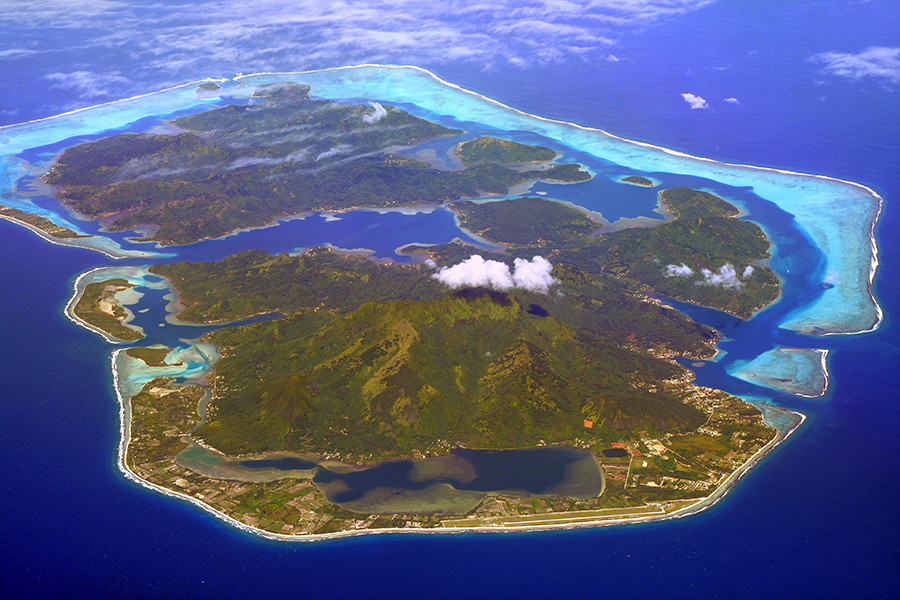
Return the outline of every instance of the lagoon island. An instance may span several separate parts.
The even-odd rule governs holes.
[[[647,187],[654,187],[656,184],[650,179],[645,177],[639,176],[630,176],[624,177],[621,181],[625,183]]]
[[[268,225],[280,218],[304,213],[436,204],[485,193],[505,194],[509,187],[538,177],[556,181],[580,181],[591,177],[576,164],[552,165],[546,170],[516,171],[487,158],[484,147],[470,153],[477,164],[460,171],[439,171],[418,160],[401,155],[396,151],[429,140],[461,135],[462,131],[431,123],[392,106],[342,104],[309,98],[309,86],[287,82],[261,86],[254,94],[264,105],[229,106],[175,119],[170,124],[183,132],[176,135],[122,134],[66,149],[43,179],[56,188],[62,201],[83,215],[108,222],[113,232],[149,226],[153,233],[146,238],[164,244],[189,244],[202,239],[219,237],[243,228]]]
[[[778,301],[782,284],[768,264],[771,244],[764,231],[724,195],[665,181],[652,150],[624,161],[626,172],[652,173],[653,178],[611,171],[616,165],[572,163],[572,147],[548,135],[538,145],[516,137],[520,115],[509,110],[487,130],[466,131],[482,105],[462,102],[458,120],[436,118],[431,101],[394,100],[380,85],[396,74],[389,69],[365,81],[378,93],[363,95],[352,77],[316,87],[317,74],[291,81],[247,79],[246,105],[214,102],[230,85],[204,84],[194,94],[213,108],[190,111],[153,130],[107,136],[64,150],[43,176],[70,210],[102,223],[102,233],[135,231],[128,244],[155,242],[178,258],[139,267],[102,267],[78,279],[67,315],[119,345],[127,341],[141,291],[168,289],[169,315],[161,326],[193,327],[201,339],[162,342],[148,329],[111,360],[124,416],[120,465],[129,477],[165,493],[189,499],[234,524],[279,539],[307,539],[385,530],[448,531],[586,526],[659,519],[688,514],[717,501],[748,469],[803,422],[801,415],[696,385],[686,365],[714,359],[720,335],[668,306],[666,297],[747,318]],[[216,260],[194,258],[209,240],[323,212],[336,221],[363,208],[394,211],[402,207],[451,213],[463,234],[451,244],[410,240],[395,251],[395,262],[357,245],[354,251],[297,245],[272,253],[250,248]],[[582,206],[557,190],[580,186],[608,195],[614,189],[657,205],[659,215],[618,216],[614,224],[598,208]],[[755,371],[767,369],[762,360],[745,379],[790,385]],[[549,122],[535,120],[534,131],[548,132]]]

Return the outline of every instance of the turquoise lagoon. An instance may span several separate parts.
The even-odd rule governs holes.
[[[751,166],[726,164],[624,139],[600,130],[530,115],[448,83],[426,71],[412,67],[363,66],[312,72],[260,74],[219,81],[221,98],[196,95],[197,82],[46,119],[0,129],[0,175],[3,179],[3,204],[43,215],[60,225],[80,231],[78,221],[66,209],[52,210],[33,202],[35,191],[17,187],[22,178],[37,176],[49,167],[49,160],[27,162],[20,155],[35,148],[68,146],[104,130],[113,134],[153,115],[162,120],[176,112],[216,106],[221,102],[247,101],[257,85],[288,79],[312,85],[312,96],[337,100],[364,99],[398,104],[429,117],[474,124],[529,137],[539,136],[579,155],[587,155],[612,168],[599,168],[597,175],[618,183],[623,170],[643,174],[665,186],[689,177],[749,191],[794,216],[794,225],[824,255],[814,275],[820,273],[824,291],[804,305],[792,307],[779,326],[806,335],[849,334],[872,330],[880,325],[883,315],[870,289],[878,258],[873,233],[881,208],[881,198],[867,187],[826,177]],[[124,416],[128,398],[154,377],[164,375],[199,382],[216,359],[215,349],[190,341],[191,337],[181,337],[168,367],[150,368],[117,350],[111,362]],[[789,352],[779,348],[729,370],[736,377],[778,390],[808,396],[817,377],[828,379],[818,350]],[[137,286],[122,298],[124,304],[141,304],[142,294],[157,297],[168,314],[144,342],[155,343],[166,329],[184,326],[171,317],[177,307],[166,283],[149,276],[144,265],[92,271],[78,279],[70,308],[84,285],[102,276],[122,276]],[[167,248],[165,255],[119,235],[112,239],[100,233],[89,239],[92,248],[128,262],[147,256],[185,260],[207,259],[201,250],[219,241]],[[419,209],[318,216],[326,222],[396,218],[398,211],[424,218],[448,218],[447,210]],[[644,225],[660,221],[643,207],[623,208],[613,224]],[[371,248],[361,231],[356,240],[335,245],[353,248]],[[231,237],[233,249],[254,239],[249,231]],[[539,187],[542,196],[568,201],[550,185]],[[295,251],[309,246],[303,239],[287,245]],[[395,244],[436,242],[418,238]],[[457,227],[458,237],[478,241]]]
[[[313,96],[332,99],[374,98],[384,102],[412,104],[429,113],[482,124],[501,130],[530,132],[636,172],[679,174],[705,178],[735,187],[747,188],[793,215],[797,225],[825,255],[823,283],[829,284],[829,289],[808,306],[798,307],[780,326],[803,333],[817,335],[858,333],[879,327],[883,314],[870,289],[877,263],[877,252],[873,232],[881,207],[881,197],[862,185],[821,176],[743,165],[732,165],[687,155],[648,144],[626,140],[604,131],[527,114],[446,82],[427,71],[413,67],[363,66],[311,72],[260,74],[238,77],[233,81],[215,80],[224,87],[220,95],[238,99],[249,98],[257,85],[289,79],[313,85]],[[4,181],[3,204],[45,215],[58,224],[78,230],[77,224],[45,210],[36,210],[26,195],[15,194],[15,182],[27,175],[42,171],[41,165],[30,165],[16,156],[27,150],[103,131],[114,131],[153,114],[162,118],[177,111],[215,105],[221,99],[195,93],[199,81],[158,92],[19,125],[0,128],[0,173]]]
[[[828,385],[827,359],[829,351],[825,349],[814,349],[779,347],[762,354],[750,361],[737,361],[727,368],[729,374],[745,381],[783,392],[806,397],[819,397],[825,395]]]

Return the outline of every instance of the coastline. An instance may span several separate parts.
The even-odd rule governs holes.
[[[124,250],[114,242],[108,238],[93,235],[88,237],[78,238],[58,238],[50,235],[41,229],[33,225],[6,215],[0,214],[0,218],[30,230],[47,242],[55,245],[73,247],[94,251],[116,260],[131,258],[152,258],[160,256],[159,253]],[[101,243],[105,242],[119,248],[120,252],[115,252],[112,248],[108,249],[87,242],[88,238]]]
[[[381,529],[341,532],[300,536],[274,534],[242,523],[195,498],[154,484],[142,479],[128,468],[125,461],[127,455],[130,426],[130,414],[126,415],[129,400],[124,400],[120,390],[116,359],[122,351],[121,347],[113,352],[112,367],[116,394],[119,399],[122,435],[120,440],[119,469],[129,478],[144,486],[174,497],[180,497],[199,505],[230,524],[254,534],[273,539],[296,541],[310,541],[375,533],[440,533],[530,531],[590,527],[658,521],[695,514],[717,503],[756,464],[802,425],[807,417],[801,413],[793,413],[799,416],[799,421],[784,434],[780,433],[721,482],[710,495],[671,512],[660,515],[603,519],[564,524],[517,526],[440,528],[436,529]],[[855,331],[838,331],[817,333],[814,335],[850,335],[876,330],[884,320],[883,311],[874,294],[873,283],[879,262],[878,256],[879,252],[875,230],[882,213],[883,198],[866,186],[821,175],[812,175],[749,165],[735,165],[685,154],[664,148],[622,138],[598,129],[593,129],[562,121],[557,121],[518,111],[493,100],[441,80],[432,73],[421,69],[442,83],[496,104],[506,109],[518,112],[531,118],[566,124],[586,130],[600,132],[610,137],[641,146],[651,147],[671,155],[685,157],[731,167],[740,167],[832,181],[855,186],[867,191],[878,200],[877,209],[869,224],[869,232],[871,255],[867,286],[869,298],[875,310],[876,318],[870,329]],[[117,344],[121,342],[78,318],[71,311],[80,294],[78,287],[84,277],[96,271],[111,267],[101,267],[82,274],[75,280],[75,293],[65,309],[66,317],[83,327],[100,334],[108,343]],[[61,241],[51,238],[37,229],[37,234],[54,244],[84,247],[100,252],[116,259],[125,257],[111,254],[99,248],[78,245],[71,240]],[[429,212],[416,210],[413,206],[381,209],[365,209],[379,212]],[[299,215],[278,218],[270,224],[258,228],[276,226],[279,221],[306,217]],[[336,219],[338,214],[356,209],[349,209],[336,213],[317,213],[327,218]],[[825,362],[827,350],[821,358],[828,389],[828,374]],[[237,230],[224,236],[235,235],[244,230]],[[140,256],[153,256],[158,254],[139,253]],[[193,84],[185,84],[171,89],[179,89]],[[13,219],[7,219],[22,225],[29,226]],[[558,513],[562,517],[574,513]],[[89,109],[79,109],[71,112],[80,112]],[[200,325],[189,323],[180,323],[187,325]],[[133,97],[141,98],[152,94]],[[572,515],[571,520],[580,518]],[[177,303],[177,295],[172,302]],[[324,69],[331,72],[337,69]],[[360,67],[341,67],[347,69]]]
[[[107,343],[114,344],[129,344],[133,342],[119,338],[83,320],[75,314],[74,309],[81,297],[85,289],[90,282],[85,280],[102,271],[108,270],[115,271],[117,267],[97,267],[78,276],[73,283],[73,293],[63,310],[64,314],[69,320],[86,329],[101,336]],[[132,312],[120,303],[128,316],[123,324],[127,326],[127,324],[134,316]],[[144,331],[139,331],[142,335]]]
[[[755,404],[768,424],[770,412],[774,411],[793,420],[792,425],[784,431],[775,424],[769,424],[778,433],[737,468],[722,479],[708,496],[699,499],[679,500],[647,504],[643,506],[579,511],[567,511],[518,517],[525,524],[469,525],[444,525],[428,528],[407,527],[403,528],[349,529],[342,531],[318,534],[277,534],[242,522],[195,497],[148,481],[129,468],[127,459],[131,436],[131,422],[130,399],[124,396],[118,358],[126,348],[118,348],[111,355],[111,365],[115,393],[119,403],[120,431],[117,460],[117,466],[126,478],[148,489],[190,502],[228,524],[253,535],[277,541],[310,542],[373,534],[447,534],[532,532],[648,523],[685,517],[696,514],[718,503],[736,485],[739,480],[765,457],[794,433],[807,420],[804,414],[768,404],[766,410]]]
[[[363,64],[327,69],[323,69],[295,72],[266,72],[236,77],[235,81],[256,78],[297,76],[367,69],[410,70],[429,77],[435,82],[513,114],[549,124],[568,126],[585,132],[601,134],[609,139],[660,152],[668,156],[693,160],[709,165],[728,168],[752,170],[756,172],[786,175],[816,182],[835,183],[850,186],[865,193],[870,199],[876,200],[876,207],[868,226],[871,251],[868,272],[868,305],[874,312],[874,319],[871,325],[843,331],[827,331],[825,324],[813,327],[813,331],[803,332],[812,335],[852,335],[876,330],[883,321],[883,310],[874,295],[872,288],[872,283],[878,264],[878,246],[874,231],[882,212],[883,198],[871,188],[858,183],[823,175],[802,173],[790,170],[735,163],[729,163],[693,155],[648,143],[631,140],[608,132],[602,129],[580,125],[576,123],[534,115],[518,109],[505,105],[498,101],[444,80],[426,69],[410,65],[393,65]],[[846,204],[843,199],[835,199],[841,206]],[[818,246],[823,240],[813,237]],[[783,208],[777,200],[771,200]],[[352,80],[345,85],[353,85]],[[790,212],[795,212],[788,208],[784,208]],[[711,174],[702,176],[715,177]]]
[[[443,527],[427,528],[384,528],[357,530],[346,530],[332,533],[291,535],[273,533],[244,523],[216,509],[196,498],[146,481],[129,468],[126,461],[130,436],[130,410],[120,391],[116,361],[118,355],[124,349],[117,349],[112,356],[112,365],[116,395],[119,402],[120,432],[117,466],[126,478],[145,488],[187,501],[240,530],[270,540],[286,542],[313,542],[365,535],[392,534],[450,534],[531,532],[576,529],[657,522],[691,516],[715,505],[733,489],[739,480],[766,456],[795,432],[806,421],[806,416],[799,412],[783,410],[798,417],[797,423],[785,432],[781,432],[721,482],[709,496],[697,500],[693,500],[671,512],[636,516],[613,516],[609,518],[578,516],[578,511],[555,513],[546,520],[571,522],[565,523],[514,525]],[[652,510],[650,505],[634,509]],[[610,509],[612,513],[623,509]]]
[[[240,74],[230,80],[210,78],[120,100],[113,101],[15,125],[3,126],[0,130],[38,123],[43,125],[35,128],[43,131],[45,123],[60,117],[70,117],[91,109],[104,108],[158,95],[161,101],[167,101],[161,96],[170,91],[179,97],[173,100],[191,104],[205,101],[192,93],[189,98],[183,97],[186,90],[203,82],[221,82],[232,81],[241,85],[255,78],[313,75],[328,73],[344,73],[356,71],[363,75],[334,85],[353,86],[358,80],[375,87],[393,73],[406,70],[470,97],[478,99],[509,114],[548,124],[567,126],[580,131],[600,134],[607,139],[598,140],[605,150],[624,157],[623,149],[604,147],[609,140],[615,140],[633,146],[650,149],[666,156],[689,159],[707,165],[712,165],[733,169],[747,169],[755,172],[786,175],[814,182],[837,183],[863,192],[868,199],[876,201],[875,209],[868,220],[869,253],[865,300],[841,295],[842,288],[827,296],[826,306],[818,307],[819,302],[798,311],[797,316],[810,320],[811,324],[784,322],[783,327],[811,335],[851,335],[877,330],[884,319],[883,310],[874,294],[873,283],[878,264],[878,247],[875,229],[882,213],[883,198],[872,189],[864,185],[823,175],[801,173],[784,169],[723,162],[621,137],[599,128],[580,125],[576,123],[534,115],[505,105],[498,101],[444,80],[422,67],[399,65],[360,64],[324,69],[291,72]],[[873,313],[871,322],[864,324],[853,318],[863,306]],[[828,235],[818,230],[812,237],[819,247],[827,248]],[[711,173],[701,174],[713,178],[718,174],[731,181],[734,174],[713,169]],[[829,316],[836,306],[841,311],[840,318],[847,322],[829,322]],[[784,184],[763,180],[759,182],[761,189],[774,184],[776,189]],[[636,158],[653,163],[661,161],[660,156],[649,156]],[[810,209],[801,200],[797,207],[809,217]],[[771,200],[791,212],[795,212],[777,200]],[[814,221],[806,224],[798,215],[798,224],[815,225]],[[125,106],[120,110],[129,113],[132,107]],[[84,122],[76,122],[77,127],[87,127]],[[381,71],[366,74],[365,69]],[[11,144],[2,144],[7,149],[12,150]],[[826,258],[833,258],[830,252],[826,252]],[[320,83],[326,89],[329,82]],[[841,201],[839,206],[846,206],[847,202]],[[836,296],[841,296],[836,301],[830,302]],[[851,276],[857,270],[850,268]],[[844,266],[853,266],[851,261]]]

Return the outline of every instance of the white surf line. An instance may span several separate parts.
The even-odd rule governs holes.
[[[694,155],[652,144],[628,139],[599,128],[585,126],[572,122],[535,115],[504,104],[496,100],[442,79],[434,73],[426,69],[412,65],[385,65],[372,63],[350,66],[294,72],[264,72],[236,77],[235,80],[259,76],[274,76],[301,75],[367,68],[404,69],[416,70],[429,76],[441,84],[466,94],[476,97],[493,105],[520,115],[548,123],[566,125],[585,131],[599,133],[619,141],[657,150],[670,155],[733,168],[743,168],[766,172],[772,172],[845,184],[864,190],[878,201],[876,213],[871,222],[869,234],[871,249],[871,254],[868,289],[870,301],[875,308],[876,320],[870,328],[851,332],[828,332],[821,335],[853,335],[873,331],[879,328],[884,319],[883,310],[874,295],[872,284],[879,263],[878,258],[879,250],[874,230],[882,212],[883,198],[871,188],[859,183],[824,175],[804,173],[789,170],[738,163],[729,163]]]
[[[127,349],[119,348],[113,352],[111,363],[115,391],[120,407],[120,438],[117,464],[120,471],[129,479],[148,489],[188,501],[227,523],[245,532],[276,541],[307,542],[375,534],[443,534],[482,533],[503,533],[569,529],[646,523],[685,517],[698,513],[718,503],[737,482],[765,456],[799,429],[807,417],[802,413],[777,407],[781,410],[797,415],[801,418],[786,434],[779,433],[737,469],[719,483],[711,494],[693,503],[667,514],[612,517],[580,517],[576,514],[563,512],[549,520],[567,522],[544,524],[440,527],[428,529],[413,528],[393,529],[388,528],[374,529],[347,530],[325,534],[276,534],[246,524],[216,509],[198,498],[147,481],[129,468],[126,460],[130,437],[130,398],[124,399],[120,388],[117,358]],[[115,268],[101,267],[83,274],[78,280],[94,271]]]
[[[78,243],[76,238],[58,238],[47,233],[41,229],[29,223],[14,218],[0,213],[0,218],[28,229],[35,233],[45,241],[58,246],[83,249],[98,252],[112,259],[117,260],[129,258],[149,258],[153,257],[153,253],[143,253],[143,256],[131,256],[115,254],[102,248],[84,243]],[[98,236],[94,234],[83,234],[95,238],[99,238],[106,239],[113,242],[104,236]]]
[[[205,79],[186,83],[146,93],[89,106],[46,117],[39,118],[14,124],[0,126],[0,130],[38,123],[54,119],[73,115],[98,108],[110,106],[117,104],[145,98],[209,82],[225,82],[230,81],[226,78],[209,78]]]
[[[874,293],[874,279],[878,267],[880,263],[879,258],[879,248],[877,244],[877,239],[875,235],[875,228],[879,220],[883,210],[883,201],[882,197],[869,188],[855,183],[872,194],[878,199],[878,206],[875,217],[871,221],[869,234],[872,256],[867,285],[869,295],[874,305],[876,313],[876,321],[870,329],[853,332],[825,332],[822,336],[833,335],[853,335],[875,331],[880,327],[884,320],[884,315],[882,307],[875,298]]]
[[[207,504],[186,494],[169,489],[152,483],[142,478],[127,466],[127,456],[130,439],[130,399],[124,400],[119,383],[119,372],[117,366],[118,357],[126,349],[117,349],[111,354],[111,367],[115,392],[119,403],[120,435],[118,450],[117,466],[126,478],[145,488],[158,492],[170,497],[180,498],[196,505],[233,526],[249,533],[258,533],[258,531],[235,519],[214,509]]]
[[[554,525],[506,528],[502,527],[481,527],[449,529],[396,529],[352,530],[327,534],[314,534],[303,536],[275,534],[252,527],[214,509],[206,503],[185,494],[147,482],[131,471],[125,463],[130,432],[130,416],[120,390],[116,360],[122,349],[117,349],[112,356],[112,367],[116,394],[120,404],[120,437],[118,466],[125,476],[143,486],[169,496],[182,498],[197,505],[239,529],[271,539],[295,541],[312,541],[332,538],[383,533],[462,533],[472,531],[498,532],[505,531],[523,531],[545,529],[568,529],[573,525]],[[371,64],[293,73],[259,73],[254,75],[283,75],[324,72],[369,66],[401,69],[410,68],[424,72],[445,85],[475,96],[511,111],[546,122],[566,124],[583,130],[602,133],[618,140],[663,151],[671,155],[695,159],[731,167],[740,167],[829,180],[852,185],[864,189],[879,200],[878,210],[870,228],[873,259],[870,267],[869,292],[879,318],[870,331],[878,327],[883,319],[883,313],[873,294],[871,286],[878,263],[878,249],[874,229],[882,211],[883,200],[877,193],[863,185],[830,177],[755,166],[726,163],[687,154],[661,147],[616,136],[603,130],[529,114],[441,79],[431,72],[421,68]],[[722,487],[735,483],[766,454],[794,433],[806,419],[806,415],[794,412],[802,418],[785,436],[779,435],[754,454],[747,462],[725,479],[711,495],[695,504],[662,517],[597,521],[576,525],[582,527],[645,522],[681,517],[696,513],[717,503],[728,492]],[[207,81],[228,81],[224,79],[214,80],[207,79],[125,99],[102,104],[28,122],[33,123],[116,103],[145,97],[198,84]],[[101,267],[80,275],[75,284],[75,294],[66,307],[67,317],[73,301],[78,294],[78,283],[87,274],[106,267]],[[81,326],[101,334],[109,343],[117,343],[107,338],[106,334],[79,320],[71,319]],[[1,130],[18,125],[0,126]],[[237,76],[235,80],[253,76]]]
[[[874,277],[879,264],[878,257],[879,250],[874,230],[882,212],[883,198],[872,189],[859,183],[823,175],[803,173],[788,170],[737,163],[729,163],[693,155],[652,144],[628,139],[599,128],[584,126],[573,122],[539,116],[506,105],[496,100],[447,81],[428,70],[414,65],[388,65],[373,63],[366,63],[332,68],[302,71],[270,72],[260,72],[247,75],[239,74],[232,79],[222,78],[208,78],[167,88],[157,91],[77,109],[56,115],[12,125],[0,126],[0,130],[76,114],[85,111],[173,91],[208,82],[241,81],[253,77],[302,75],[368,68],[378,68],[402,70],[413,70],[425,74],[441,84],[458,91],[478,98],[493,105],[520,115],[549,123],[567,125],[585,131],[600,133],[613,139],[642,147],[655,149],[670,155],[730,167],[743,168],[836,182],[856,187],[865,191],[879,201],[876,214],[871,223],[869,232],[871,252],[868,286],[869,299],[875,309],[876,319],[872,326],[867,329],[847,332],[827,332],[820,335],[853,335],[873,331],[879,328],[884,319],[883,311],[874,294],[873,287]]]
[[[830,382],[830,376],[827,364],[827,358],[830,352],[830,349],[810,349],[814,352],[820,353],[820,366],[823,373],[824,379],[823,387],[821,393],[815,394],[805,394],[799,393],[795,395],[807,398],[818,398],[826,395]]]
[[[266,531],[242,522],[214,508],[198,498],[149,482],[130,469],[127,464],[127,455],[130,439],[130,400],[123,397],[119,384],[118,357],[126,349],[116,349],[112,355],[111,366],[116,394],[119,404],[120,426],[120,436],[117,465],[126,478],[144,487],[172,497],[186,500],[225,522],[245,532],[271,540],[295,542],[312,542],[366,535],[389,534],[442,534],[489,533],[524,533],[533,531],[562,530],[646,523],[686,517],[700,512],[718,503],[735,485],[746,474],[765,456],[799,429],[807,417],[802,413],[779,408],[800,417],[799,421],[785,434],[779,433],[736,470],[722,480],[710,495],[670,513],[626,515],[616,517],[580,516],[575,512],[542,515],[555,522],[546,524],[529,524],[436,527],[427,529],[415,528],[392,529],[388,528],[348,530],[324,534],[279,534]],[[652,505],[646,505],[648,511],[652,509]]]
[[[785,409],[779,407],[779,409],[792,414],[798,415],[800,419],[793,427],[784,434],[779,433],[775,438],[761,448],[740,467],[730,475],[724,479],[710,496],[697,503],[670,513],[666,518],[681,518],[695,514],[718,503],[736,484],[747,473],[763,458],[797,431],[807,418],[806,414]]]
[[[96,268],[81,274],[76,279],[73,284],[73,294],[64,308],[64,313],[68,319],[80,326],[90,331],[99,335],[108,343],[116,345],[130,343],[115,337],[83,320],[74,313],[74,308],[81,297],[86,286],[81,287],[81,283],[84,278],[98,271],[109,270],[114,270],[116,267],[107,267],[105,266]]]

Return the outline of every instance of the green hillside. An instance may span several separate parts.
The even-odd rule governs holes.
[[[660,381],[679,377],[681,368],[641,352],[633,352],[555,318],[531,314],[515,297],[476,287],[428,301],[371,302],[346,315],[306,314],[216,333],[212,340],[225,351],[216,373],[218,394],[212,406],[210,422],[197,431],[197,437],[230,454],[286,450],[320,453],[359,460],[375,460],[437,450],[442,443],[473,448],[521,448],[570,440],[585,435],[584,418],[598,423],[591,435],[610,430],[694,428],[705,420],[702,414],[661,389]]]
[[[589,244],[561,250],[560,259],[595,275],[610,275],[627,278],[664,296],[729,312],[742,318],[748,318],[758,310],[776,300],[780,292],[780,284],[775,273],[764,264],[768,259],[770,242],[758,224],[736,218],[739,212],[735,206],[712,194],[686,188],[663,190],[660,195],[675,219],[652,228],[632,228],[611,232],[597,237]],[[723,268],[732,270],[734,276],[724,285],[715,278],[713,284],[703,274],[705,270],[715,277]],[[673,275],[669,266],[685,269],[682,276]]]
[[[582,212],[554,201],[533,197],[481,203],[466,201],[453,203],[452,207],[458,215],[461,226],[486,238],[495,241],[522,245],[540,243],[560,244],[573,242],[586,236],[600,226]]]
[[[541,146],[533,146],[491,137],[482,137],[459,144],[456,149],[458,156],[468,165],[489,162],[504,164],[545,161],[551,161],[556,157],[556,153],[552,149]]]
[[[93,218],[109,218],[113,230],[126,230],[147,224],[159,225],[152,238],[164,244],[184,244],[225,235],[238,229],[265,225],[280,217],[312,211],[338,211],[364,207],[387,207],[439,203],[487,193],[505,194],[510,186],[532,179],[572,182],[590,179],[590,174],[571,162],[546,169],[520,172],[491,161],[479,161],[463,171],[440,171],[412,158],[394,154],[398,148],[414,146],[426,140],[463,133],[428,121],[390,105],[353,105],[309,98],[309,86],[286,82],[258,88],[254,95],[266,103],[221,107],[171,121],[184,131],[176,135],[122,134],[67,148],[43,179],[58,188],[60,197],[77,211]]]

